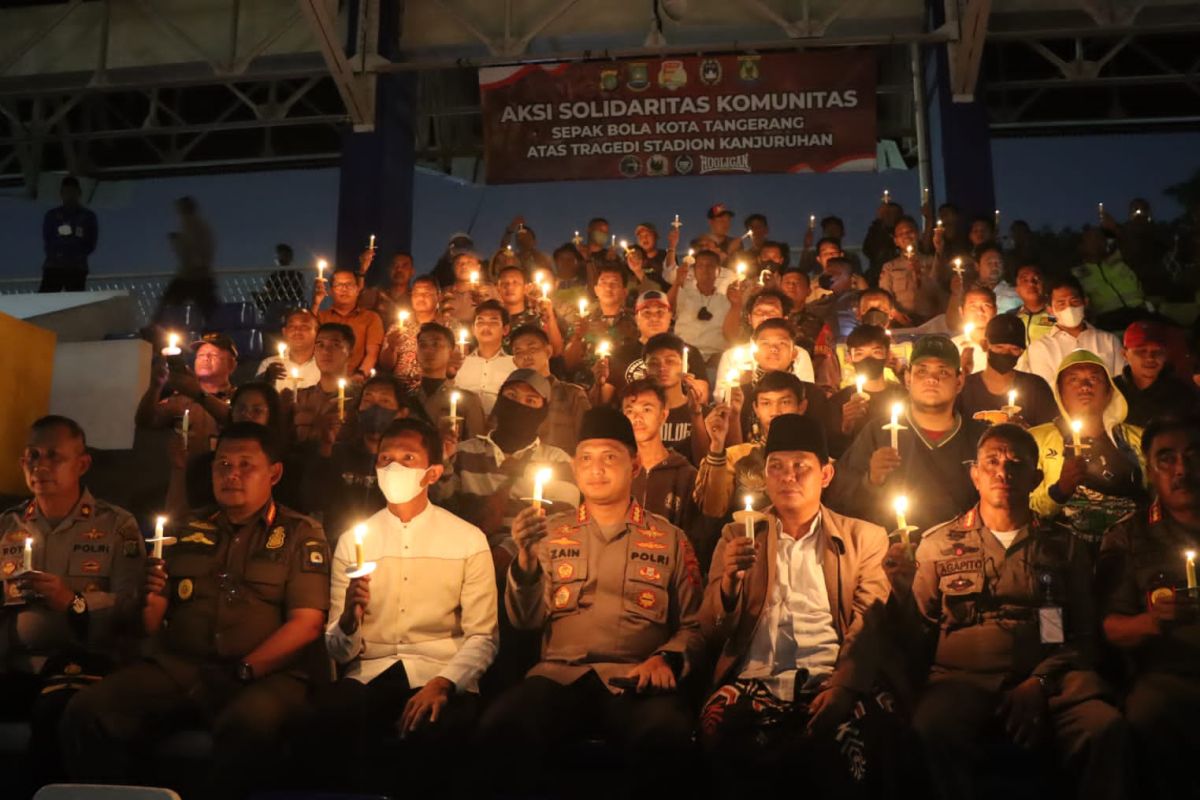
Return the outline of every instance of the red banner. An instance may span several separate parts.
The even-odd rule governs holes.
[[[715,56],[532,65],[481,69],[479,73],[488,183],[720,174],[874,170],[876,147],[876,62],[871,50],[833,50],[808,53]]]

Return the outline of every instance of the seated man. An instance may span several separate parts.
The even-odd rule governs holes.
[[[684,533],[660,517],[647,513],[631,496],[631,484],[638,467],[635,438],[628,420],[617,410],[605,406],[587,412],[573,464],[575,479],[584,498],[578,510],[547,516],[526,504],[512,526],[518,554],[508,571],[504,598],[510,621],[519,629],[543,631],[541,660],[523,682],[497,699],[484,715],[480,731],[488,750],[510,765],[515,757],[529,766],[543,764],[549,749],[597,729],[619,745],[641,775],[651,766],[669,777],[690,745],[694,717],[679,684],[703,654],[698,615],[702,586],[695,557]],[[509,772],[516,781],[529,778],[542,770],[526,769]]]
[[[692,491],[695,483],[696,469],[689,460],[676,450],[667,448],[661,437],[670,412],[664,389],[652,380],[642,379],[626,384],[619,398],[622,412],[629,419],[636,439],[640,468],[634,477],[632,488],[633,497],[645,509],[666,519],[689,535],[697,510],[692,499]]]
[[[586,391],[578,385],[560,380],[551,373],[550,364],[552,349],[549,337],[540,327],[530,325],[514,329],[511,336],[513,358],[516,368],[533,370],[544,377],[550,385],[551,391],[547,415],[538,432],[539,439],[568,453],[574,452],[582,416],[591,407]]]
[[[763,376],[774,371],[789,371],[799,379],[807,404],[806,414],[827,423],[830,418],[830,408],[825,392],[813,382],[800,376],[795,367],[808,356],[797,360],[796,352],[805,352],[795,342],[795,332],[790,323],[781,317],[771,317],[760,322],[752,334],[751,348],[743,352],[748,360],[739,365],[731,360],[728,371],[717,373],[718,386],[725,383],[727,392],[730,377],[738,370],[737,380],[745,397],[750,397]],[[743,441],[745,436],[751,435],[755,422],[751,409],[743,405],[732,442]]]
[[[845,343],[847,363],[853,367],[856,376],[864,378],[861,395],[856,380],[840,389],[830,397],[828,402],[830,421],[829,449],[834,458],[839,458],[866,426],[887,417],[894,403],[906,403],[909,397],[902,384],[885,378],[891,340],[883,328],[873,325],[862,324],[850,333]]]
[[[1132,687],[1125,701],[1125,713],[1135,737],[1148,797],[1196,796],[1200,791],[1193,760],[1200,744],[1194,722],[1200,709],[1200,621],[1195,594],[1186,590],[1187,553],[1200,549],[1200,418],[1191,417],[1152,422],[1141,439],[1155,499],[1148,510],[1141,508],[1105,533],[1096,570],[1105,639],[1131,657]]]
[[[1040,376],[1015,369],[1025,349],[1025,326],[1018,317],[1010,314],[1001,314],[992,318],[986,326],[977,363],[982,363],[986,354],[986,367],[967,376],[958,399],[958,410],[965,418],[975,418],[977,414],[986,421],[1009,421],[1001,410],[1009,404],[1009,392],[1016,392],[1015,404],[1021,411],[1010,420],[1027,427],[1039,425],[1051,421],[1057,414],[1057,407],[1051,389]]]
[[[286,389],[296,390],[314,385],[319,380],[320,374],[315,358],[315,337],[320,324],[312,311],[306,308],[295,308],[286,313],[282,331],[282,340],[286,347],[283,356],[273,355],[261,361],[256,373],[259,379],[270,382],[277,392],[281,393]]]
[[[0,719],[7,722],[28,721],[32,729],[27,762],[33,789],[59,777],[58,723],[67,702],[80,689],[112,669],[137,635],[140,609],[139,596],[146,552],[134,518],[125,510],[94,498],[81,482],[91,465],[84,432],[74,420],[59,416],[45,416],[34,422],[19,460],[31,498],[0,514],[0,578],[4,587],[0,649],[5,658],[0,666],[0,693],[6,700]]]
[[[736,363],[739,353],[744,359],[749,355],[746,351],[748,341],[753,339],[761,324],[769,319],[787,321],[791,307],[791,301],[781,290],[760,289],[747,300],[746,318],[748,327],[742,325],[740,307],[730,310],[725,327],[727,341],[740,343],[724,351],[718,364],[716,374],[718,382],[732,369],[741,369],[741,364]],[[814,372],[811,356],[804,347],[798,345],[791,349],[789,366],[773,366],[769,369],[789,369],[803,381],[814,383]],[[791,328],[793,344],[798,338],[795,329]],[[731,317],[735,321],[732,326],[728,321]]]
[[[191,345],[195,356],[192,370],[157,356],[153,359],[150,385],[140,401],[135,416],[135,425],[146,428],[179,430],[186,413],[188,420],[188,453],[200,453],[210,450],[219,428],[227,421],[229,414],[229,400],[234,390],[230,378],[237,366],[238,350],[231,338],[224,334],[212,333]],[[172,393],[163,398],[164,389]]]
[[[880,419],[865,427],[842,456],[826,501],[832,508],[884,525],[895,519],[892,505],[897,494],[909,497],[910,523],[923,529],[960,514],[977,502],[975,490],[961,465],[971,460],[984,423],[962,418],[954,409],[963,381],[959,351],[947,337],[928,334],[917,341],[912,352],[912,367],[905,376],[910,398],[908,409],[900,414],[898,421],[905,428],[896,432],[896,448],[891,447],[892,432],[884,429]]]
[[[282,475],[281,449],[268,428],[252,423],[234,423],[221,432],[212,471],[216,510],[207,509],[177,528],[179,542],[165,550],[165,559],[147,560],[142,617],[145,633],[151,637],[148,659],[119,670],[73,698],[61,726],[66,763],[73,778],[84,781],[129,782],[137,765],[151,762],[142,748],[151,731],[157,735],[186,719],[209,727],[214,739],[209,796],[234,798],[269,776],[282,729],[301,710],[323,666],[321,639],[329,603],[329,549],[319,523],[274,503],[271,491]]]
[[[511,356],[503,350],[502,343],[509,331],[509,315],[498,300],[489,300],[480,304],[475,310],[473,328],[476,344],[475,349],[465,357],[455,377],[456,386],[474,393],[479,397],[485,415],[491,412],[500,388],[506,378],[516,367]]]
[[[1176,376],[1167,358],[1168,337],[1166,328],[1158,322],[1142,321],[1132,323],[1125,331],[1122,351],[1127,363],[1121,374],[1114,376],[1114,382],[1127,401],[1129,410],[1126,420],[1129,424],[1145,426],[1154,418],[1162,416],[1178,416],[1194,410],[1200,400],[1195,385]]]
[[[485,417],[480,400],[475,393],[459,388],[448,373],[456,354],[453,334],[450,329],[436,322],[422,323],[417,339],[417,359],[421,374],[421,380],[416,394],[430,419],[439,429],[448,426],[453,395],[458,395],[454,402],[457,430],[460,440],[485,434]]]
[[[337,323],[323,323],[318,330],[315,346],[316,360],[320,375],[319,382],[295,392],[291,410],[292,442],[303,445],[316,437],[318,421],[332,414],[345,417],[345,422],[353,422],[353,410],[362,384],[349,380],[348,373],[350,354],[353,347],[354,333],[348,326]]]
[[[964,372],[969,375],[980,372],[984,369],[986,360],[982,351],[982,344],[988,322],[997,315],[996,298],[992,290],[980,285],[972,285],[966,289],[960,308],[960,316],[963,328],[961,333],[952,336],[952,340],[958,348],[961,355]]]
[[[1141,446],[1142,428],[1124,423],[1128,406],[1099,357],[1085,350],[1079,350],[1064,358],[1052,387],[1061,414],[1052,421],[1029,430],[1039,446],[1039,466],[1044,478],[1033,494],[1032,507],[1042,518],[1059,520],[1087,545],[1095,556],[1103,533],[1120,519],[1133,511],[1146,496],[1146,471]],[[1073,423],[1078,423],[1079,431],[1074,432]]]
[[[885,608],[890,588],[881,564],[889,545],[883,528],[834,513],[821,504],[821,493],[834,476],[821,424],[809,418],[790,413],[775,419],[767,436],[765,492],[770,506],[750,538],[743,522],[726,525],[716,549],[700,616],[706,640],[720,649],[713,682],[715,688],[702,713],[701,738],[710,754],[733,770],[739,794],[751,786],[780,789],[795,780],[796,767],[803,763],[806,785],[816,796],[841,797],[885,791],[891,775],[874,761],[882,744],[880,717],[892,717],[892,699],[875,687],[883,659]],[[867,747],[844,748],[847,737]],[[883,724],[894,729],[901,724],[894,717]]]
[[[1037,465],[1037,446],[1028,432],[1010,423],[991,427],[980,438],[970,477],[978,493],[979,503],[953,520],[928,530],[922,537],[912,565],[898,543],[888,556],[903,563],[892,571],[895,620],[915,653],[933,653],[927,682],[912,721],[924,745],[938,797],[961,798],[978,795],[974,773],[980,768],[981,748],[988,738],[1004,735],[1019,747],[1031,749],[1048,737],[1054,741],[1056,758],[1078,783],[1078,797],[1128,797],[1130,773],[1126,729],[1118,711],[1103,699],[1103,684],[1095,671],[1095,616],[1089,559],[1067,533],[1039,521],[1030,508],[1030,494],[1041,478]]]
[[[1087,301],[1082,286],[1074,277],[1066,276],[1053,285],[1050,291],[1050,308],[1056,321],[1053,329],[1030,344],[1018,363],[1018,369],[1040,375],[1050,386],[1054,385],[1060,364],[1068,354],[1081,349],[1094,353],[1101,358],[1110,375],[1120,375],[1126,364],[1122,351],[1121,342],[1115,335],[1091,326],[1085,320]]]
[[[387,506],[363,521],[364,534],[342,534],[333,555],[330,615],[324,638],[329,655],[342,669],[342,677],[319,698],[309,729],[314,763],[325,763],[330,788],[351,787],[362,792],[399,792],[402,774],[408,783],[435,764],[450,769],[454,750],[468,739],[478,712],[479,680],[493,660],[498,649],[497,596],[492,559],[483,532],[429,501],[428,489],[442,473],[442,443],[436,431],[424,421],[403,418],[392,423],[383,434],[374,468]],[[400,768],[376,747],[380,739],[404,737],[407,757]],[[363,561],[377,565],[370,575],[348,578],[357,568],[356,543]],[[379,774],[386,776],[382,785],[369,780]]]

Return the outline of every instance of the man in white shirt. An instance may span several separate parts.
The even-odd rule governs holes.
[[[1074,276],[1066,276],[1053,285],[1050,294],[1050,309],[1056,321],[1055,326],[1046,334],[1030,344],[1018,363],[1016,369],[1040,375],[1051,386],[1055,385],[1058,369],[1064,357],[1077,349],[1087,350],[1102,358],[1110,375],[1120,375],[1127,363],[1122,352],[1122,342],[1115,335],[1092,327],[1084,319],[1087,302],[1082,286]]]
[[[485,415],[490,414],[500,389],[508,375],[517,368],[511,356],[503,351],[502,342],[509,332],[510,318],[508,313],[498,300],[489,300],[480,304],[475,310],[473,329],[477,345],[476,350],[465,358],[455,377],[456,386],[479,396]]]
[[[747,317],[750,333],[745,343],[735,345],[724,351],[718,364],[716,374],[717,384],[727,377],[731,369],[741,370],[754,361],[763,369],[788,369],[784,364],[764,365],[758,355],[757,345],[750,342],[761,323],[769,319],[786,319],[791,308],[785,308],[786,296],[777,290],[766,289],[758,292],[749,302]],[[789,348],[790,357],[787,361],[792,372],[804,382],[814,383],[814,371],[811,357],[805,348],[798,346]]]
[[[729,299],[718,288],[716,283],[719,267],[719,256],[711,251],[706,250],[695,254],[695,284],[687,284],[689,266],[686,261],[675,272],[674,283],[668,295],[668,300],[672,308],[676,309],[675,332],[677,336],[698,348],[706,360],[711,359],[725,349],[726,344],[722,330],[722,322],[730,309]]]
[[[329,622],[325,632],[326,648],[343,675],[317,702],[310,731],[322,744],[321,760],[331,787],[390,793],[400,786],[376,784],[372,777],[389,775],[397,785],[403,772],[385,760],[371,764],[379,740],[400,735],[414,758],[436,758],[470,735],[478,709],[479,680],[498,652],[497,594],[493,563],[485,536],[479,529],[429,501],[428,489],[442,474],[442,443],[437,432],[423,420],[408,418],[395,420],[383,434],[375,467],[378,481],[388,506],[341,535],[333,555]]]
[[[972,374],[983,371],[986,366],[986,354],[982,348],[988,323],[997,315],[997,300],[993,290],[981,285],[973,285],[965,291],[959,313],[963,323],[962,331],[950,338],[958,349],[962,359],[962,369],[965,374]]]
[[[701,714],[701,741],[730,770],[743,795],[760,788],[755,781],[772,783],[797,762],[821,768],[806,770],[806,782],[816,796],[843,797],[884,786],[890,774],[871,746],[878,746],[886,726],[892,725],[889,697],[876,686],[887,643],[882,625],[890,588],[882,566],[888,537],[880,526],[836,514],[821,504],[821,495],[834,476],[822,423],[801,415],[785,414],[772,421],[765,447],[765,491],[771,505],[752,522],[736,521],[726,526],[714,554],[701,611],[701,624],[707,640],[721,647],[714,675],[713,693]],[[839,746],[848,738],[857,741],[857,747]]]
[[[308,308],[297,308],[287,312],[282,332],[284,349],[283,354],[269,357],[261,362],[256,374],[271,382],[278,393],[290,388],[293,392],[318,384],[320,378],[320,371],[316,364],[315,353],[316,336],[319,325],[317,318]]]

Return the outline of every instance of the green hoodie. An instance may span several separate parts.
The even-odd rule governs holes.
[[[1064,407],[1058,386],[1058,379],[1064,370],[1078,364],[1095,364],[1105,371],[1110,387],[1110,397],[1102,416],[1104,428],[1111,442],[1137,464],[1140,473],[1138,479],[1143,487],[1147,486],[1146,468],[1141,449],[1142,428],[1124,423],[1128,408],[1125,398],[1116,385],[1103,360],[1091,351],[1079,349],[1063,358],[1051,387],[1061,415],[1054,421],[1029,429],[1039,448],[1039,468],[1043,473],[1043,480],[1031,497],[1032,508],[1039,516],[1048,519],[1058,516],[1084,540],[1098,542],[1104,531],[1136,506],[1136,498],[1106,495],[1082,484],[1063,505],[1050,496],[1050,489],[1060,479],[1066,450],[1064,435],[1069,431],[1067,411]]]

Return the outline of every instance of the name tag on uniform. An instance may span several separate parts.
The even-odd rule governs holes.
[[[73,231],[72,226],[64,223],[57,227],[57,231],[60,236],[68,236],[72,235]]]
[[[1062,608],[1057,606],[1045,606],[1038,609],[1038,614],[1040,641],[1044,644],[1061,644],[1065,642]]]

